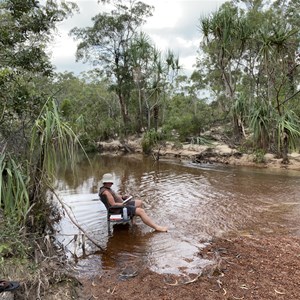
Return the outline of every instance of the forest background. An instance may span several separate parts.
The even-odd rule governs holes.
[[[94,69],[76,76],[72,73],[55,73],[46,50],[54,34],[57,24],[78,10],[76,3],[51,0],[38,2],[33,0],[2,0],[0,4],[0,167],[0,263],[4,274],[10,264],[16,264],[15,260],[25,259],[29,268],[34,260],[38,267],[43,255],[50,255],[54,249],[51,245],[51,225],[58,216],[55,209],[47,199],[46,194],[53,186],[57,161],[64,162],[74,162],[79,148],[85,152],[98,151],[98,142],[117,138],[124,141],[131,135],[142,137],[142,145],[144,153],[150,153],[154,147],[165,141],[172,141],[179,147],[185,142],[193,141],[199,144],[209,144],[212,138],[205,133],[212,128],[221,128],[229,143],[238,148],[240,152],[254,153],[259,160],[267,151],[274,154],[288,164],[290,150],[299,150],[300,122],[299,45],[300,37],[299,0],[282,1],[236,0],[226,2],[214,13],[199,20],[199,35],[203,36],[194,71],[190,76],[182,75],[180,60],[171,49],[163,54],[141,28],[153,11],[153,7],[138,1],[99,1],[99,5],[114,4],[114,9],[110,12],[96,14],[90,27],[72,29],[70,33],[78,43],[76,59],[92,63]],[[38,278],[32,285],[39,283]]]

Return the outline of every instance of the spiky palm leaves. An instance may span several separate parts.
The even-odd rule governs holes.
[[[28,155],[24,160],[22,166],[9,156],[2,153],[0,157],[0,208],[8,218],[15,219],[18,223],[25,222],[29,209],[33,207],[35,209],[39,202],[38,208],[43,210],[43,204],[47,202],[45,193],[47,188],[51,183],[57,167],[58,158],[61,163],[67,162],[71,163],[75,161],[76,153],[76,146],[79,142],[75,134],[69,126],[61,120],[57,107],[54,101],[50,101],[44,108],[39,117],[35,122],[31,132],[31,140]]]
[[[28,178],[21,164],[16,163],[10,156],[2,153],[0,156],[0,210],[2,208],[5,215],[8,216],[17,222],[22,222],[26,216],[30,206],[28,193],[27,188],[28,182]]]

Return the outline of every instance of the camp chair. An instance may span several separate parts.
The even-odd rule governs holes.
[[[100,199],[105,206],[107,210],[107,220],[108,234],[111,235],[111,223],[116,224],[127,224],[131,221],[131,217],[129,217],[126,219],[123,218],[123,210],[119,213],[114,212],[114,209],[120,208],[122,209],[125,207],[119,205],[111,206],[109,208],[107,201],[103,201],[100,197]]]

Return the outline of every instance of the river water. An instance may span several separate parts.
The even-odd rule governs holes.
[[[299,218],[300,208],[300,173],[296,171],[276,170],[197,164],[188,161],[172,160],[161,160],[155,163],[151,158],[136,155],[130,156],[106,156],[94,155],[89,161],[83,160],[77,164],[75,172],[68,170],[60,170],[58,174],[57,191],[59,197],[66,205],[72,217],[105,251],[100,251],[87,239],[65,214],[58,225],[57,241],[66,251],[70,260],[75,258],[76,267],[81,274],[97,274],[112,268],[127,268],[131,266],[145,267],[159,273],[184,274],[197,273],[210,262],[203,259],[199,253],[212,238],[235,234],[244,235],[263,234],[267,235],[280,234],[285,235],[289,234],[300,235],[300,222]],[[123,194],[129,194],[144,201],[144,207],[149,216],[158,224],[169,227],[168,233],[157,233],[138,220],[137,226],[119,226],[112,230],[112,236],[107,234],[106,211],[97,194],[103,173],[113,173],[115,180],[113,189]]]

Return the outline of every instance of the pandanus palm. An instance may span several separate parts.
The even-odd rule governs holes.
[[[288,111],[282,115],[278,117],[277,122],[277,137],[278,149],[281,150],[283,161],[282,159],[282,163],[286,163],[285,164],[289,162],[288,155],[289,149],[294,150],[295,150],[300,136],[300,120],[298,116],[292,111]]]
[[[299,125],[297,117],[291,109],[290,102],[295,99],[299,92],[295,92],[294,80],[291,80],[291,76],[294,76],[294,71],[297,66],[295,55],[295,46],[297,45],[296,30],[292,29],[282,22],[278,21],[275,26],[267,24],[258,32],[257,39],[260,50],[258,56],[260,75],[258,94],[267,101],[273,112],[273,120],[272,125],[267,130],[277,136],[277,151],[283,159],[283,163],[288,163],[288,150],[294,148],[295,144],[295,139],[300,136]],[[263,84],[267,88],[263,90]]]
[[[13,158],[8,155],[1,153],[0,158],[0,209],[3,208],[4,215],[8,217],[14,221],[23,225],[30,207],[29,195],[27,190],[28,186],[28,181],[29,177],[26,175],[26,171],[22,165],[17,163]]]
[[[47,206],[46,195],[46,189],[52,185],[53,179],[57,166],[57,160],[60,155],[60,162],[74,162],[76,154],[76,146],[79,142],[76,136],[69,126],[61,120],[56,104],[53,100],[45,106],[39,117],[35,122],[31,132],[31,142],[28,157],[23,164],[18,163],[11,156],[0,153],[0,207],[4,212],[5,216],[19,224],[24,225],[30,211],[33,210],[38,213],[33,216],[31,224],[37,227],[35,216],[41,217],[44,214],[45,219],[48,216],[45,207]]]
[[[178,58],[169,50],[164,58],[162,54],[152,43],[149,37],[143,33],[141,33],[135,37],[130,49],[134,75],[133,76],[137,88],[141,115],[143,106],[146,110],[147,116],[147,129],[151,130],[151,115],[153,112],[154,118],[154,126],[156,130],[158,126],[159,107],[162,102],[162,96],[167,86],[177,74],[177,73],[180,68]]]
[[[268,103],[261,101],[256,101],[252,107],[250,111],[250,127],[253,133],[253,137],[255,142],[256,142],[257,147],[266,150],[268,150],[269,143],[271,136],[270,128],[272,127],[273,121],[272,115],[273,115],[272,111],[273,111],[272,107],[268,105]]]
[[[33,188],[31,192],[31,201],[34,202],[40,200],[41,194],[44,191],[39,187],[43,187],[47,184],[51,183],[51,179],[53,178],[57,168],[58,157],[62,163],[75,161],[77,150],[77,145],[80,144],[74,132],[66,123],[61,120],[55,101],[53,101],[48,103],[44,110],[33,126],[30,150],[31,158],[30,165],[34,166],[32,178]]]
[[[204,36],[204,48],[203,48],[208,55],[211,66],[215,66],[215,69],[220,71],[221,76],[219,79],[224,87],[224,92],[227,102],[227,106],[231,111],[234,130],[237,140],[240,140],[243,135],[243,125],[239,121],[241,112],[237,111],[240,106],[236,106],[237,91],[237,86],[240,82],[241,75],[240,68],[244,50],[247,41],[252,33],[251,28],[246,19],[238,14],[238,10],[229,5],[224,5],[222,9],[221,9],[210,17],[204,18],[201,21],[201,30]]]

